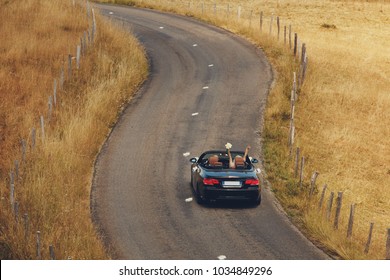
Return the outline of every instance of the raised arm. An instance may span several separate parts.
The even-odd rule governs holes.
[[[229,168],[234,168],[235,165],[232,158],[230,151],[230,149],[227,149],[228,154],[229,158]]]
[[[248,145],[247,146],[245,150],[244,156],[244,160],[246,160],[247,156],[248,156],[249,150],[251,147],[252,146]]]

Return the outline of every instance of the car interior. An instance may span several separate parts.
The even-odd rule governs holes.
[[[225,153],[216,153],[212,154],[206,154],[201,160],[201,165],[209,169],[230,169],[229,166],[229,158],[227,154]],[[247,158],[246,161],[243,157],[243,153],[232,153],[232,156],[235,162],[235,169],[250,169],[250,163]]]

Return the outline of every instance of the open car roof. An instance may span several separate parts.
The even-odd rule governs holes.
[[[199,158],[198,163],[204,167],[204,168],[211,169],[230,169],[229,166],[229,159],[228,154],[226,150],[211,150],[203,153]],[[214,167],[209,164],[209,158],[216,155],[217,157],[218,155],[218,161],[222,163],[222,166]],[[245,166],[240,169],[248,170],[252,168],[252,165],[248,156],[245,160]],[[241,158],[244,154],[244,152],[242,151],[231,151],[231,154],[233,159],[237,156],[241,156]]]

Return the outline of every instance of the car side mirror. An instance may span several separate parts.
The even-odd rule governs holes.
[[[189,161],[193,163],[197,163],[198,159],[199,158],[194,157],[196,158],[191,158]]]
[[[258,163],[258,160],[256,158],[252,158],[251,161],[251,163]]]

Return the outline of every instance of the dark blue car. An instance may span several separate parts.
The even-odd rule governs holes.
[[[246,200],[257,205],[261,203],[261,192],[260,183],[253,163],[257,163],[258,161],[249,157],[243,158],[245,152],[235,151],[231,152],[232,158],[236,160],[234,168],[229,168],[229,158],[226,151],[219,151],[213,150],[204,152],[199,158],[191,158],[191,185],[195,194],[197,202],[200,204],[207,202],[219,200]]]

